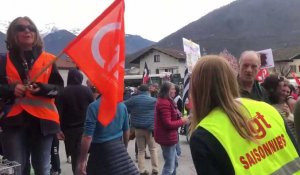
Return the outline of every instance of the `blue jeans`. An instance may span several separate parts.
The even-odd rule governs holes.
[[[176,175],[176,169],[178,165],[177,154],[176,149],[176,145],[178,144],[175,144],[171,146],[165,146],[161,145],[163,157],[165,162],[162,171],[162,175]]]
[[[53,140],[51,148],[51,172],[56,172],[61,173],[60,163],[59,148],[59,141],[57,137],[56,138],[56,134],[53,138]]]
[[[27,129],[23,127],[14,127],[12,128],[4,129],[2,137],[3,140],[2,145],[4,157],[10,161],[15,161],[21,164],[21,168],[17,169],[17,175],[30,175],[30,161],[29,157],[31,157],[31,161],[33,169],[34,169],[35,175],[50,175],[50,158],[51,148],[53,137],[53,135],[44,136],[39,132],[31,132]]]

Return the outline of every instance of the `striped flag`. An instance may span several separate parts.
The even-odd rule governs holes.
[[[186,67],[184,74],[184,83],[183,98],[183,106],[185,106],[185,103],[188,98],[189,90],[189,85],[190,77],[188,72],[188,68]]]
[[[142,80],[142,84],[147,84],[149,82],[150,78],[149,74],[149,70],[146,61],[145,63],[144,70]]]

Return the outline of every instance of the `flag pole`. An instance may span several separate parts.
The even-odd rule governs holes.
[[[59,56],[57,56],[52,60],[44,67],[39,71],[41,72],[39,72],[32,78],[31,82],[35,82],[37,79],[39,77],[53,64],[58,60],[58,58],[62,56],[64,52],[61,51],[58,55]]]

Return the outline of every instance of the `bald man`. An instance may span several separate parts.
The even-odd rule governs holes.
[[[259,85],[258,81],[256,81],[256,76],[260,68],[261,64],[260,57],[258,53],[254,51],[244,51],[241,55],[239,61],[239,67],[238,84],[239,82],[241,96],[244,97],[260,101],[264,101],[268,102],[268,99],[266,91]]]

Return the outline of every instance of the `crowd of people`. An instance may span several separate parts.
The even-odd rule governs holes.
[[[181,89],[173,83],[166,81],[160,85],[156,84],[149,85],[143,84],[134,89],[126,88],[124,92],[124,101],[119,103],[113,120],[108,126],[103,126],[98,120],[99,104],[101,104],[101,95],[91,82],[87,81],[87,86],[82,85],[83,79],[82,73],[76,68],[69,70],[67,82],[67,86],[63,87],[64,82],[55,64],[50,63],[55,57],[44,51],[42,39],[33,21],[27,17],[18,17],[10,23],[7,32],[7,54],[1,55],[0,66],[0,102],[1,148],[2,154],[6,159],[20,163],[20,167],[15,174],[30,175],[31,167],[36,175],[60,174],[59,140],[64,140],[67,156],[71,157],[73,174],[80,175],[86,174],[91,175],[158,175],[175,175],[180,154],[179,128],[188,124],[191,136],[190,141],[191,155],[198,175],[220,174],[292,174],[300,171],[299,147],[298,143],[300,136],[300,110],[299,89],[289,83],[286,78],[272,73],[261,84],[255,79],[261,65],[260,56],[254,51],[246,51],[241,54],[239,61],[238,77],[234,72],[229,63],[222,57],[215,55],[205,56],[198,60],[191,74],[189,104],[183,104],[181,97]],[[136,154],[137,168],[127,150],[129,139],[136,140]],[[152,169],[146,170],[147,147],[149,149]],[[162,150],[163,166],[158,163],[158,147]],[[44,65],[49,65],[46,71],[39,72]],[[187,109],[191,111],[188,116],[183,112]]]

